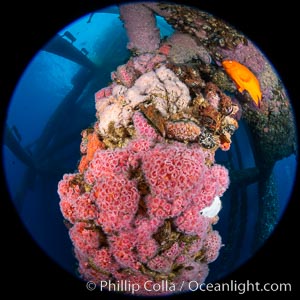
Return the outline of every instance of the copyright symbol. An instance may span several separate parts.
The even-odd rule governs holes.
[[[86,283],[86,287],[88,291],[94,291],[96,289],[96,285],[95,282],[91,281],[89,281]]]

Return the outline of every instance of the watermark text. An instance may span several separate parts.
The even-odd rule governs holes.
[[[174,283],[164,280],[157,282],[149,280],[146,281],[142,284],[128,280],[124,280],[114,281],[108,280],[106,281],[101,281],[97,284],[91,280],[85,284],[88,291],[95,291],[98,287],[100,291],[106,291],[121,292],[133,294],[146,293],[156,294],[165,293],[170,294],[182,291],[189,291],[193,292],[197,291],[208,292],[235,292],[239,294],[244,294],[250,292],[292,292],[292,287],[291,283],[269,283],[251,282],[248,280],[245,282],[239,282],[236,280],[231,280],[230,282],[222,283],[200,283],[196,281],[183,281]]]

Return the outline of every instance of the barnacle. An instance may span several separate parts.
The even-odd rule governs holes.
[[[230,97],[224,94],[221,95],[220,104],[220,111],[222,114],[226,116],[231,114],[233,112],[234,108],[231,100]]]
[[[159,132],[164,138],[166,134],[165,129],[165,121],[163,117],[160,112],[156,109],[154,105],[150,105],[146,106],[144,105],[140,105],[140,108],[141,110],[145,116],[153,125]]]
[[[200,124],[212,132],[215,132],[220,128],[221,124],[221,119],[222,117],[220,113],[211,105],[206,105],[208,106],[200,106],[199,109],[199,118]]]
[[[217,147],[217,143],[216,139],[213,135],[213,134],[209,132],[210,131],[204,129],[201,133],[199,137],[199,142],[202,147],[208,149],[213,149]]]

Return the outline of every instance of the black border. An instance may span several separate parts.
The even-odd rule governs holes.
[[[74,1],[36,1],[28,0],[20,3],[16,1],[6,2],[1,2],[1,19],[2,41],[1,46],[0,89],[1,105],[0,112],[1,122],[5,117],[5,108],[21,75],[30,61],[38,50],[58,31],[79,17],[107,5],[117,3],[110,1],[94,1],[90,0]],[[283,81],[293,102],[297,119],[299,120],[297,102],[299,79],[299,57],[297,43],[299,39],[297,9],[293,1],[287,0],[279,4],[272,3],[268,6],[260,0],[246,1],[202,0],[200,8],[226,20],[247,35],[266,55],[273,64]],[[4,188],[2,188],[4,199],[1,204],[1,252],[2,262],[0,270],[2,274],[2,292],[7,291],[12,297],[17,295],[39,297],[46,295],[53,296],[74,296],[102,298],[112,297],[111,293],[87,292],[84,285],[56,265],[39,249],[25,230],[14,209]],[[300,190],[296,183],[293,197],[289,204],[285,214],[271,237],[261,250],[247,263],[237,271],[231,274],[229,279],[244,281],[248,279],[253,282],[292,282],[293,292],[281,295],[285,297],[294,294],[298,291],[299,276],[293,275],[299,261],[296,242],[299,238],[297,217],[298,209],[296,195]],[[195,293],[187,296],[193,298],[200,296]],[[214,294],[205,293],[206,298]],[[115,294],[112,298],[119,298]]]

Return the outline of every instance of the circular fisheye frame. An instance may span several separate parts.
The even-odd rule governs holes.
[[[160,296],[192,291],[219,280],[234,271],[252,257],[268,238],[281,218],[292,193],[296,170],[296,128],[293,110],[283,83],[271,63],[250,39],[230,25],[208,13],[191,7],[169,3],[144,2],[111,6],[82,17],[59,32],[32,59],[16,87],[8,109],[3,144],[3,161],[7,185],[13,202],[25,226],[38,245],[59,265],[85,282],[87,290],[112,290],[139,296]]]

